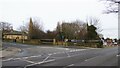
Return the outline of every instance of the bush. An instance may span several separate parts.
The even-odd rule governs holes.
[[[104,42],[100,41],[97,46],[97,48],[103,48],[103,43]]]
[[[41,41],[38,39],[32,39],[30,40],[25,40],[24,43],[29,44],[35,44],[36,45],[41,44]]]

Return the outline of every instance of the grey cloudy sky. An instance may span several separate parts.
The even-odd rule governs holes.
[[[91,17],[90,16],[99,18],[101,23],[100,25],[103,30],[101,33],[103,34],[105,38],[108,37],[113,38],[117,38],[118,36],[118,18],[117,14],[104,14],[102,13],[105,8],[105,4],[104,2],[100,2],[100,0],[0,0],[0,21],[3,21],[11,23],[13,25],[14,29],[18,29],[18,27],[24,23],[25,24],[27,19],[28,20],[31,17],[39,17],[42,22],[43,22],[44,30],[49,30],[47,29],[54,30],[56,26],[58,21],[73,21],[77,19],[80,20],[85,21],[87,17]]]

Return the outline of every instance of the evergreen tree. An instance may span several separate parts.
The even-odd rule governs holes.
[[[33,37],[33,25],[32,18],[30,18],[29,27],[28,31],[29,37],[29,39],[32,39]]]
[[[97,32],[96,33],[97,28],[93,25],[90,25],[90,27],[87,23],[87,39],[90,40],[95,40],[99,39],[99,36]]]
[[[62,40],[62,28],[59,22],[57,24],[56,33],[57,31],[56,39],[60,41]]]

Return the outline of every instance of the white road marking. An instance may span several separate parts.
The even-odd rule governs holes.
[[[38,55],[36,56],[31,56],[28,58],[40,57],[42,55]]]
[[[87,61],[95,58],[97,57],[93,57],[85,60],[83,61]]]
[[[66,50],[69,50],[69,48],[66,48]]]
[[[87,50],[85,49],[77,49],[73,50],[67,51],[70,52],[82,51]],[[53,55],[54,54],[58,54],[67,53],[65,51],[63,52],[57,52],[51,54]],[[68,49],[67,47],[66,49]],[[48,55],[50,55],[49,53]],[[61,49],[61,48],[60,47],[60,49]]]
[[[72,50],[69,52],[74,52]]]
[[[118,58],[120,55],[116,55]]]
[[[21,57],[24,59],[28,59],[30,57]]]
[[[88,61],[95,58],[95,57],[87,59],[84,61]]]
[[[35,63],[28,65],[27,65],[23,68],[27,68],[26,67],[35,65],[45,63],[55,61],[55,59],[51,59],[53,60],[44,61]]]
[[[20,60],[22,58],[13,58],[13,60]]]
[[[51,55],[50,55],[46,57],[43,61],[43,62],[47,60]]]
[[[22,60],[33,64],[35,63],[35,62],[27,60]]]
[[[3,61],[8,61],[14,59],[12,58],[8,58],[10,59],[2,60]]]
[[[69,66],[73,66],[75,64],[69,64],[71,65],[67,65]]]
[[[55,54],[57,53],[52,53]]]
[[[25,59],[37,57],[38,57],[42,56],[40,55],[36,56],[31,56],[27,57],[15,58],[9,58],[5,60],[1,60],[3,61],[5,61],[16,60]]]
[[[70,57],[69,53],[67,52],[66,51],[67,57]]]
[[[33,66],[33,65],[45,63],[55,61],[55,59],[47,60],[50,56],[54,54],[59,54],[64,53],[66,52],[57,52],[52,54],[47,54],[50,55],[46,57],[42,62],[38,62],[36,63],[32,61],[26,60],[28,58],[36,57],[40,57],[41,55],[36,56],[32,56],[19,58],[10,58],[6,60],[2,60],[4,61],[8,61],[13,59],[15,60],[19,59],[33,64],[27,65],[23,68],[26,68],[28,66]],[[70,50],[69,52],[73,52],[87,50],[85,49],[78,49],[74,50]],[[69,66],[73,66],[75,64],[70,64],[72,65],[67,65]],[[67,52],[68,57],[70,57],[70,56]],[[65,49],[68,50],[70,49]],[[87,61],[86,59],[85,61]]]

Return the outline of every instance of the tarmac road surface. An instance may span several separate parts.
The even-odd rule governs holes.
[[[68,68],[74,66],[118,66],[118,60],[119,62],[118,58],[119,56],[118,51],[118,47],[106,48],[92,48],[84,49],[72,48],[68,48],[53,46],[38,46],[22,44],[10,43],[3,43],[3,47],[14,47],[22,49],[20,50],[22,51],[13,55],[7,56],[3,58],[2,57],[2,62],[3,68],[7,66],[19,66],[24,68],[44,66],[63,66],[63,68]]]

